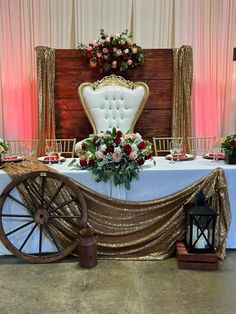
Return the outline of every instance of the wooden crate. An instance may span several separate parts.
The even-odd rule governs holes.
[[[189,253],[186,248],[185,244],[182,242],[178,242],[176,246],[177,252],[178,269],[199,270],[204,270],[213,271],[218,270],[218,255],[215,253]]]

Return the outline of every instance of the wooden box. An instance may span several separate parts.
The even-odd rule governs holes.
[[[214,271],[218,270],[218,255],[215,253],[189,253],[186,248],[185,244],[183,242],[179,242],[176,244],[178,267],[179,269],[198,270],[203,270]]]

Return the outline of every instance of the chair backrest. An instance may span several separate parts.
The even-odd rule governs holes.
[[[76,138],[71,138],[73,139],[45,139],[45,146],[52,145],[55,147],[57,142],[62,144],[62,155],[65,157],[74,157],[75,150]]]
[[[25,157],[31,157],[37,155],[37,150],[39,142],[38,138],[34,140],[7,140],[7,143],[9,151],[9,155],[15,155]]]
[[[201,156],[212,151],[213,144],[216,140],[216,138],[214,137],[188,137],[188,142],[190,149],[190,153],[195,156],[199,155],[200,156]]]
[[[154,155],[157,156],[162,156],[167,154],[170,153],[170,144],[171,142],[175,142],[177,147],[178,146],[182,143],[182,138],[180,137],[153,137],[153,145]]]
[[[134,83],[126,80],[122,77],[113,74],[105,77],[103,79],[94,83],[84,83],[80,85],[78,90],[82,105],[95,133],[99,133],[102,131],[110,130],[114,127],[124,132],[128,131],[133,132],[134,127],[143,109],[149,94],[149,88],[144,82],[136,82]]]

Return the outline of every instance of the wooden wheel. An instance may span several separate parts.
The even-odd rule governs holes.
[[[86,226],[87,220],[87,210],[84,198],[77,185],[69,178],[60,174],[51,172],[33,172],[18,177],[5,187],[0,197],[0,239],[9,251],[15,255],[31,263],[45,263],[55,261],[64,257],[74,250],[77,244],[79,231]]]

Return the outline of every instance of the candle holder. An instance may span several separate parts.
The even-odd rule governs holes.
[[[186,215],[186,245],[188,252],[195,253],[199,252],[200,253],[215,253],[214,241],[215,243],[215,232],[216,220],[217,214],[215,210],[209,206],[206,197],[201,189],[197,194],[195,203],[185,205]]]

